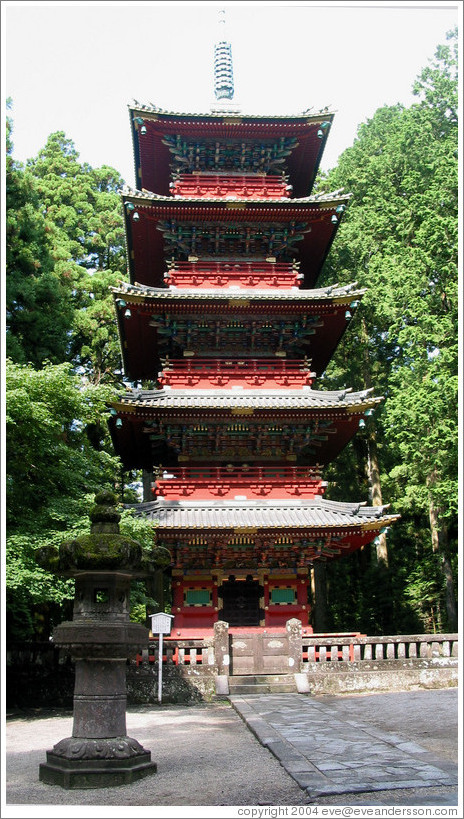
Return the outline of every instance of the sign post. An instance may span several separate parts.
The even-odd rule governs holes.
[[[168,635],[171,633],[172,623],[174,616],[163,612],[161,612],[150,615],[151,623],[151,631],[153,635],[158,634],[159,638],[159,650],[158,673],[158,700],[160,704],[162,700],[162,671],[163,649],[163,633]]]

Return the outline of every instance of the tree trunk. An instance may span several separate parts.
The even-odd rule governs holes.
[[[143,468],[142,473],[143,502],[149,502],[153,500],[151,488],[152,480],[152,472],[144,469]]]
[[[149,610],[148,614],[164,611],[164,580],[163,569],[159,567],[156,567],[153,574],[147,581],[147,592],[153,597],[156,602],[156,606],[153,612]]]
[[[370,430],[367,441],[368,452],[367,467],[367,473],[371,494],[371,501],[373,506],[382,506],[382,493],[381,488],[377,446],[375,430]],[[386,533],[379,533],[376,543],[376,559],[378,564],[383,563],[386,568],[389,564]]]
[[[382,506],[382,496],[376,434],[372,423],[368,421],[367,450],[367,460],[366,471],[371,494],[371,501],[373,506]],[[371,365],[369,359],[369,337],[365,318],[363,318],[361,325],[361,333],[363,356],[363,377],[366,389],[371,387]],[[389,563],[388,558],[387,538],[385,533],[378,535],[376,546],[376,559],[378,564],[382,564],[387,568]]]
[[[448,552],[448,532],[446,524],[440,523],[440,511],[436,506],[432,497],[430,495],[429,506],[429,517],[433,552],[439,555],[440,559],[440,566],[445,582],[445,601],[447,617],[447,626],[449,631],[454,632],[458,631],[458,621],[457,608],[452,570]],[[428,483],[433,482],[433,476]]]
[[[315,560],[313,569],[314,575],[314,607],[313,628],[316,633],[320,633],[329,631],[328,605],[327,602],[327,581],[326,562],[319,560]]]

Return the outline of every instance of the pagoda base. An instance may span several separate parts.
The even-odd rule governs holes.
[[[174,617],[171,636],[179,638],[194,631],[201,637],[213,632],[216,621],[226,621],[231,629],[238,628],[242,631],[268,631],[276,628],[285,631],[287,620],[298,618],[304,628],[309,628],[309,616],[310,612],[309,593],[310,578],[307,567],[254,568],[250,567],[245,568],[232,566],[227,568],[199,569],[184,569],[177,567],[172,570],[172,613]]]
[[[67,789],[85,789],[110,787],[130,784],[146,776],[156,773],[157,769],[156,763],[151,761],[151,752],[147,751],[135,740],[125,736],[108,739],[91,740],[76,738],[69,738],[58,743],[53,750],[46,753],[47,762],[39,765],[39,777],[40,781]]]

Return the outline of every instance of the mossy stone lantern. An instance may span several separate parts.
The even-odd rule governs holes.
[[[151,761],[151,753],[126,734],[126,664],[129,657],[134,656],[147,641],[148,629],[129,620],[130,585],[133,577],[146,575],[153,569],[152,564],[143,554],[141,544],[118,533],[120,516],[116,508],[116,496],[110,492],[101,492],[95,496],[95,505],[90,511],[91,533],[61,544],[59,549],[52,547],[41,551],[37,559],[43,567],[57,574],[75,578],[75,595],[72,621],[60,623],[53,632],[53,642],[68,653],[75,662],[75,681],[72,736],[61,740],[47,754],[47,762],[40,765],[40,781],[68,788],[94,788],[125,784],[156,772],[156,764]]]

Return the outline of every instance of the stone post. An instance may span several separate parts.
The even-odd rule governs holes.
[[[60,549],[42,550],[38,557],[40,564],[58,574],[76,578],[73,621],[61,623],[54,631],[53,641],[70,655],[75,663],[75,681],[72,736],[61,740],[47,754],[47,761],[38,768],[40,781],[68,788],[97,788],[129,783],[156,771],[156,764],[151,761],[151,753],[126,734],[126,662],[148,641],[148,629],[129,620],[130,585],[132,576],[145,574],[151,567],[144,561],[140,544],[119,534],[119,515],[114,506],[116,499],[112,493],[103,492],[95,497],[96,504],[91,511],[91,533],[61,545]]]
[[[302,625],[300,620],[293,618],[286,622],[286,628],[288,639],[288,667],[289,673],[294,673],[298,693],[305,693],[309,692],[308,674],[302,673]]]
[[[215,663],[217,671],[216,680],[216,694],[221,695],[228,695],[229,691],[229,686],[228,679],[230,671],[229,636],[229,630],[228,623],[224,621],[219,621],[214,624],[214,643]]]

